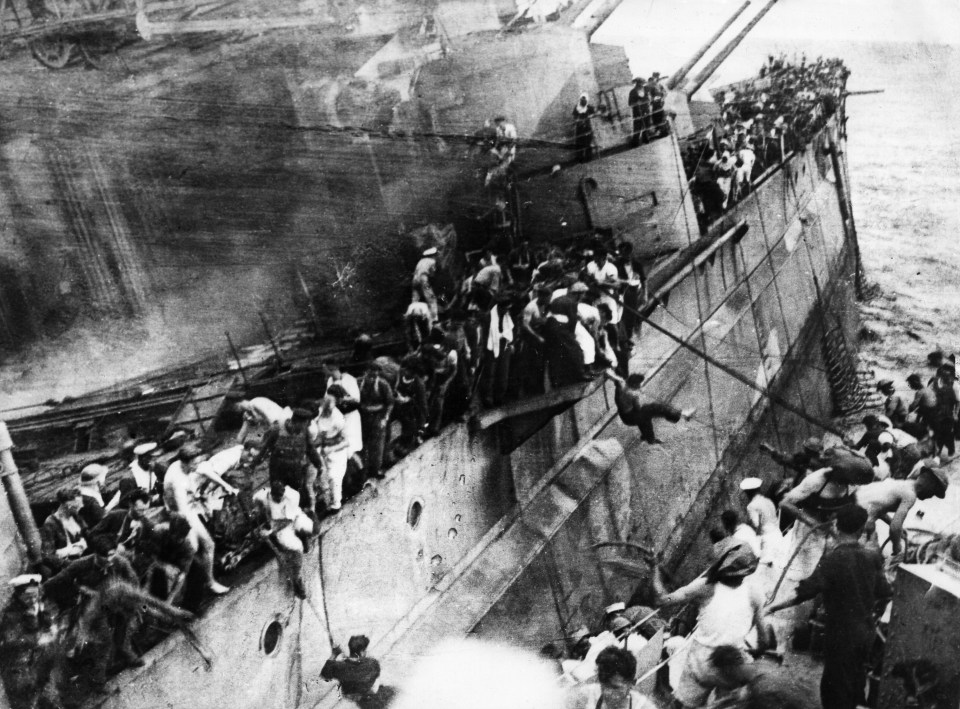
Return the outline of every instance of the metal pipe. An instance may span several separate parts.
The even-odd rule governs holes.
[[[279,366],[282,366],[283,362],[280,350],[271,332],[265,315],[261,312],[258,313],[265,333],[272,347]]]
[[[205,435],[206,433],[206,428],[203,423],[200,410],[198,405],[196,401],[191,400],[192,406],[194,410],[196,423],[200,426],[201,433]]]
[[[314,336],[319,338],[320,332],[320,321],[314,303],[312,294],[298,266],[295,270],[302,290],[307,300],[308,305],[314,330]]]
[[[589,39],[602,25],[603,25],[620,5],[623,0],[595,0],[588,4],[582,13],[573,20],[572,27],[583,30]]]
[[[840,158],[838,148],[832,132],[828,130],[826,134],[827,140],[827,148],[835,178],[835,188],[837,193],[845,237],[852,247],[854,253],[856,264],[855,287],[857,298],[862,300],[866,289],[860,249],[853,216],[849,190],[845,178],[844,168]]]
[[[666,84],[666,89],[671,90],[676,89],[685,80],[687,75],[696,63],[700,61],[707,52],[719,39],[722,35],[740,16],[750,4],[750,0],[746,0],[740,7],[721,27],[707,42],[702,45],[692,57],[679,68],[672,73]]]
[[[13,443],[5,422],[0,421],[0,475],[15,522],[27,549],[28,558],[33,563],[37,563],[41,560],[42,554],[40,534],[31,510],[30,505],[12,454]]]
[[[244,386],[248,387],[249,385],[242,362],[236,347],[228,331],[225,331],[225,335],[234,358],[237,364]]]
[[[776,4],[777,0],[770,0],[747,24],[695,78],[690,88],[683,88],[688,98],[695,94],[737,47],[753,28],[769,11]]]

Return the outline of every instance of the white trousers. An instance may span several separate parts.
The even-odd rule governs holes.
[[[342,490],[348,462],[351,454],[349,448],[345,447],[338,450],[322,452],[324,467],[320,477],[320,485],[325,505],[329,509],[340,509],[342,504]]]

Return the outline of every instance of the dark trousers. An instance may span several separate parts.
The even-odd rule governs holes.
[[[368,413],[362,413],[361,417],[365,464],[366,473],[368,477],[379,477],[382,469],[385,449],[389,442],[389,424],[382,425],[384,418],[383,414]]]
[[[437,383],[431,387],[428,403],[428,424],[427,429],[430,435],[437,435],[445,422],[444,417],[447,400],[448,392],[451,386],[451,382]]]
[[[954,427],[955,423],[951,417],[941,416],[935,421],[933,429],[934,433],[934,439],[936,446],[935,454],[939,454],[943,447],[947,447],[947,452],[950,456],[954,455],[955,449]]]
[[[653,424],[653,418],[662,418],[673,423],[679,422],[682,413],[672,406],[658,402],[653,402],[627,412],[620,412],[620,418],[625,424],[638,426],[643,441],[650,443],[658,442]]]
[[[632,124],[631,145],[638,146],[640,144],[644,135],[645,126],[643,117],[636,114],[633,115]]]
[[[415,442],[417,436],[422,430],[426,424],[426,413],[416,401],[410,401],[409,403],[397,404],[394,410],[394,418],[399,421],[401,426],[400,441],[401,445],[406,446],[412,446]]]
[[[575,121],[575,144],[577,159],[581,162],[585,162],[590,159],[592,151],[593,139],[593,131],[589,119]]]
[[[624,307],[620,325],[624,338],[628,339],[632,337],[637,328],[641,322],[635,312],[639,307],[641,299],[641,286],[627,286],[623,294],[623,303]]]
[[[479,392],[483,405],[487,408],[501,405],[506,399],[510,373],[510,366],[513,353],[513,345],[503,345],[501,349],[500,355],[495,358],[490,350],[485,350],[482,357],[480,371]]]
[[[836,628],[833,632],[828,632],[824,640],[824,668],[820,688],[822,709],[854,709],[865,702],[864,690],[867,673],[867,663],[873,639],[873,627],[865,627],[840,633]]]
[[[415,352],[427,338],[430,324],[427,320],[417,317],[404,316],[404,334],[407,346],[409,352]]]
[[[521,338],[518,359],[518,366],[514,368],[517,376],[515,378],[518,384],[519,391],[527,395],[538,395],[543,394],[545,390],[544,379],[546,367],[544,348],[544,344],[529,335],[522,335]]]
[[[560,387],[585,381],[586,375],[582,352],[570,327],[551,318],[547,320],[543,327],[542,334],[545,339],[545,347],[548,373],[552,387]]]
[[[651,126],[651,121],[648,103],[645,103],[632,107],[632,128],[631,141],[634,146],[637,146],[648,139],[648,132]]]

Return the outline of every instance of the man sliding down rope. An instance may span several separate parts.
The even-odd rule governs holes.
[[[644,380],[644,374],[630,374],[625,380],[610,370],[606,370],[605,375],[616,384],[615,400],[620,418],[625,424],[638,426],[643,441],[652,444],[662,444],[661,440],[657,438],[653,425],[653,418],[662,418],[674,423],[678,422],[682,419],[689,420],[697,409],[680,410],[663,402],[645,402],[641,392],[641,386]]]

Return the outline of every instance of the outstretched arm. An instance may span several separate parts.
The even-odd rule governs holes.
[[[765,442],[760,444],[760,449],[767,453],[775,462],[783,466],[796,470],[796,465],[793,457],[774,448]]]
[[[902,500],[892,519],[889,523],[889,537],[891,542],[892,554],[897,555],[902,552],[903,544],[903,527],[906,519],[916,500],[917,499],[908,497]]]
[[[698,577],[686,585],[672,592],[667,592],[659,565],[654,571],[653,584],[656,607],[681,605],[696,600],[701,600],[709,596],[711,592],[711,587],[703,576]]]
[[[197,472],[204,477],[220,487],[230,495],[234,495],[238,493],[238,490],[227,482],[209,465],[202,464],[197,468]]]

